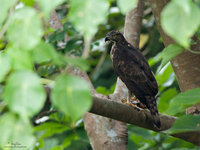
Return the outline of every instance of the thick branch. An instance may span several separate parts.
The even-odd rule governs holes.
[[[103,99],[97,96],[93,96],[93,104],[91,109],[90,112],[96,114],[106,117],[107,117],[131,124],[137,126],[152,130],[158,132],[166,130],[172,127],[173,123],[175,122],[176,118],[172,116],[164,115],[160,114],[160,118],[161,122],[162,125],[160,130],[157,129],[153,124],[152,117],[150,113],[146,110],[139,111],[122,103],[120,103],[107,99]],[[200,146],[200,132],[187,132],[185,133],[181,133],[173,134],[170,136],[173,136],[184,140]]]

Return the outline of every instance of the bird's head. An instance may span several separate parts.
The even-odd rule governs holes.
[[[123,34],[117,31],[113,31],[115,30],[111,31],[108,33],[107,34],[105,39],[105,43],[107,41],[118,42],[126,40],[125,39],[123,35],[121,35]]]

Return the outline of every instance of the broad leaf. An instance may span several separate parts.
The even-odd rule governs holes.
[[[197,5],[196,6],[192,0],[172,0],[164,9],[162,13],[161,14],[161,22],[162,26],[166,33],[172,37],[174,39],[181,45],[188,48],[189,46],[189,39],[195,32],[198,28],[200,24],[200,20],[199,15],[200,17],[200,11]]]
[[[78,58],[66,57],[65,59],[68,64],[78,67],[84,71],[87,71],[89,68],[88,62],[84,59],[82,58]]]
[[[43,138],[51,137],[53,135],[57,134],[62,133],[67,130],[69,129],[69,127],[61,123],[53,122],[48,122],[44,123],[36,127],[35,126],[35,131],[41,131],[43,132],[42,137]]]
[[[75,76],[60,75],[56,80],[55,84],[51,93],[51,98],[54,105],[56,106],[67,115],[69,116],[75,121],[80,118],[83,114],[89,110],[91,105],[91,100],[90,89],[88,83],[84,80]]]
[[[14,47],[10,47],[6,49],[6,54],[10,57],[11,65],[12,69],[17,70],[32,70],[33,68],[33,63],[31,53],[30,55],[29,51],[23,50],[13,46]]]
[[[11,111],[18,113],[18,114],[24,118],[31,117],[36,113],[40,111],[43,106],[46,97],[44,89],[41,84],[38,76],[32,72],[26,71],[19,71],[12,74],[7,81],[7,83],[5,87],[3,95],[4,97],[4,99],[7,103]]]
[[[25,5],[29,6],[33,6],[34,4],[34,0],[21,0]]]
[[[163,50],[162,53],[161,58],[162,56],[161,68],[163,67],[170,61],[184,50],[182,47],[176,44],[172,44],[170,45]]]
[[[87,42],[95,33],[96,33],[98,25],[104,22],[106,18],[108,12],[109,4],[108,0],[71,0],[70,3],[70,7],[68,16],[71,21],[74,25],[79,31],[83,32],[84,36]]]
[[[169,107],[169,103],[172,98],[177,94],[177,90],[175,88],[171,88],[169,89],[164,92],[163,92],[161,96],[158,104],[159,112],[166,112],[166,111]]]
[[[42,27],[41,20],[34,9],[33,8],[25,7],[21,9],[20,9],[14,13],[14,14],[11,18],[11,22],[8,28],[8,37],[9,41],[13,43],[16,47],[19,47],[25,49],[31,49],[35,47],[40,41],[41,36],[42,38],[43,31]]]
[[[8,72],[9,72],[10,68],[10,58],[6,55],[2,53],[0,53],[0,69],[1,67],[0,72],[0,82],[2,82]]]
[[[77,134],[71,133],[73,134],[68,135],[68,137],[63,140],[62,146],[65,148],[69,146],[73,140],[78,140],[79,138]]]
[[[184,112],[186,108],[199,102],[200,102],[200,88],[197,88],[189,90],[187,92],[181,93],[174,97],[171,101],[170,106],[168,110],[168,114],[169,113],[173,115],[175,115],[175,114]]]
[[[137,6],[138,0],[117,0],[117,3],[121,11],[124,15],[129,12],[129,11],[133,9]]]
[[[11,149],[15,144],[18,148],[19,149],[23,147],[23,149],[28,149],[33,148],[33,144],[34,144],[36,139],[35,138],[33,135],[33,132],[31,124],[29,122],[25,122],[16,117],[14,114],[10,113],[7,113],[0,117],[0,125],[1,123],[0,130],[1,135],[0,138],[0,148]],[[15,148],[17,149],[16,146]]]
[[[166,87],[169,86],[173,83],[174,79],[174,74],[171,64],[169,64],[167,65],[160,70],[156,75],[156,79],[158,83],[159,87],[160,86]]]
[[[3,23],[6,18],[8,14],[8,12],[11,6],[15,4],[14,3],[17,1],[15,0],[1,0],[0,4],[1,2],[0,7],[0,28],[2,23]]]
[[[200,131],[200,115],[195,116],[193,115],[185,115],[183,116],[178,118],[175,122],[173,126],[168,130],[166,131],[169,133],[177,133],[181,132],[194,131]]]
[[[33,53],[33,57],[34,61],[38,63],[42,63],[47,61],[51,61],[50,60],[56,63],[57,64],[61,64],[61,59],[60,61],[59,55],[54,48],[54,47],[47,43],[43,42],[42,42],[34,48]]]
[[[37,1],[45,16],[45,17],[49,17],[49,16],[53,9],[55,9],[58,5],[62,4],[65,0],[50,0],[52,1],[46,0],[35,0]]]

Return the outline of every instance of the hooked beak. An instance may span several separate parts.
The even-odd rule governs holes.
[[[107,36],[105,39],[105,42],[110,41],[110,40]]]

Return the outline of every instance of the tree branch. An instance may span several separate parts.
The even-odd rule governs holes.
[[[149,111],[145,110],[139,111],[136,109],[134,109],[125,104],[116,102],[109,99],[101,98],[97,96],[93,96],[93,104],[90,111],[92,113],[107,117],[120,121],[132,124],[133,125],[141,127],[158,132],[160,132],[168,129],[171,128],[176,119],[176,117],[165,115],[160,114],[161,125],[162,123],[161,129],[158,130],[153,124],[153,120],[151,115]],[[200,132],[198,131],[199,132],[193,131],[195,132],[189,132],[172,134],[171,136],[173,136],[184,140],[192,143],[196,145],[200,146]]]

